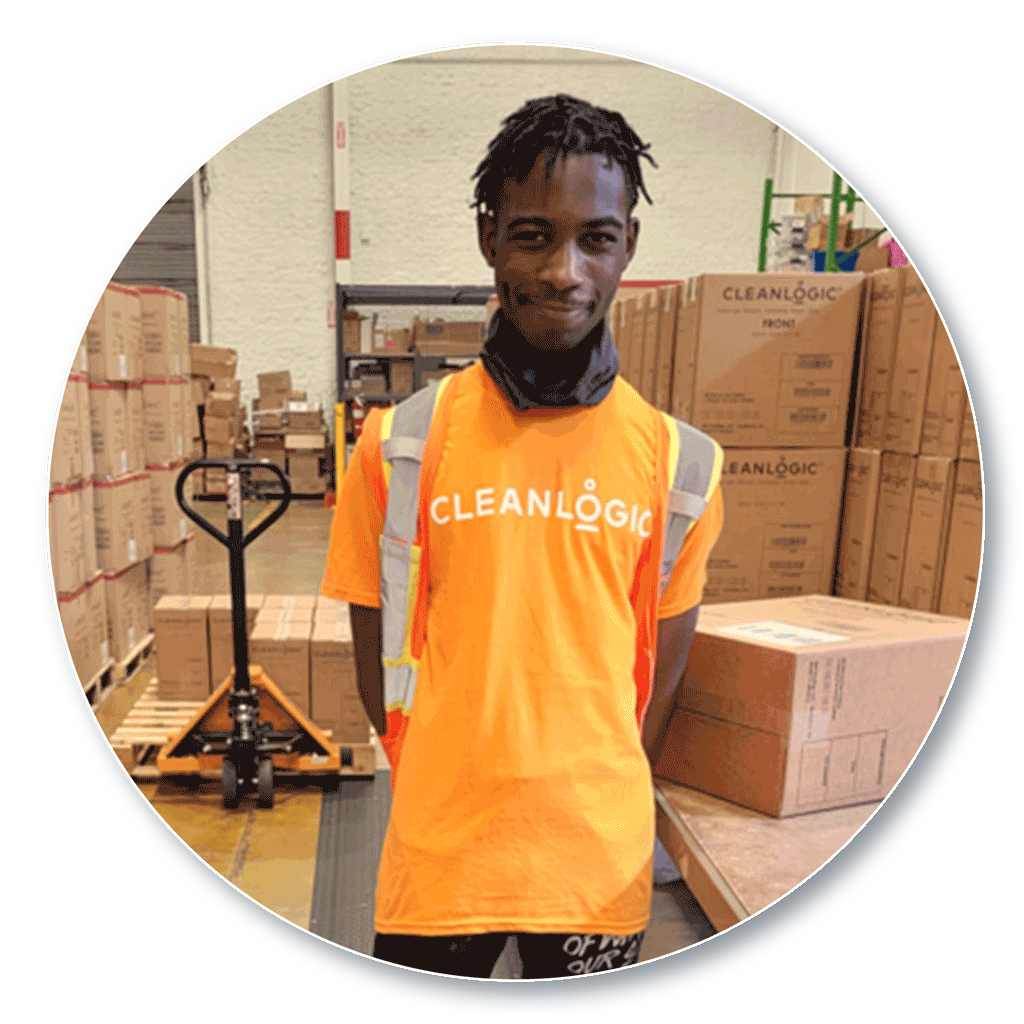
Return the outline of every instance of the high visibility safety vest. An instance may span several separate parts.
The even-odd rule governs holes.
[[[382,655],[387,734],[380,738],[392,766],[396,770],[414,701],[419,660],[423,646],[426,612],[428,501],[419,498],[430,495],[437,468],[444,429],[457,375],[451,375],[428,385],[384,414],[381,429],[381,454],[387,495],[384,525],[380,540],[380,586],[382,625]],[[702,515],[719,480],[723,458],[721,446],[697,429],[662,412],[669,434],[669,467],[675,466],[668,498],[660,568],[660,594],[664,594],[686,537],[694,522]],[[638,694],[637,715],[641,728],[654,679],[646,677],[646,691]]]

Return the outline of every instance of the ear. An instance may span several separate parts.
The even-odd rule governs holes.
[[[477,219],[477,230],[479,247],[482,254],[489,267],[493,268],[495,264],[496,252],[497,224],[493,217],[484,213],[479,213]]]
[[[635,253],[638,241],[640,229],[640,223],[638,218],[633,217],[629,219],[626,236],[626,264],[628,265]]]

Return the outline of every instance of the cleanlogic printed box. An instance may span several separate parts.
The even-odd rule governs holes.
[[[860,274],[797,275],[793,274],[707,274],[696,279],[692,303],[688,308],[687,321],[697,338],[692,423],[727,447],[843,447],[845,440],[853,367],[860,322],[864,276]]]
[[[703,602],[711,603],[811,593],[830,593],[832,589],[847,452],[843,449],[726,449],[721,478],[725,516],[723,531],[709,558]]]
[[[312,619],[311,612],[309,617],[290,621],[286,619],[275,621],[264,619],[258,616],[250,635],[249,648],[250,664],[259,666],[301,713],[308,716],[310,707],[309,666]]]
[[[358,690],[352,637],[347,605],[343,612],[318,614],[312,632],[310,647],[311,716],[315,724],[331,730],[334,742],[370,743],[370,722],[366,715]]]
[[[767,814],[779,817],[882,799],[895,785],[925,739],[951,683],[966,638],[967,624],[964,620],[821,595],[703,607],[663,753],[654,774]]]
[[[209,657],[208,610],[212,599],[208,596],[164,595],[156,604],[153,611],[159,697],[163,700],[203,700],[211,693]]]
[[[230,595],[215,595],[211,601],[208,615],[210,636],[210,657],[212,685],[215,689],[227,678],[234,666],[233,629]],[[246,610],[247,637],[251,632],[265,596],[260,594],[246,594]]]

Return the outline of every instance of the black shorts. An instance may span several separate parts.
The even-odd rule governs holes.
[[[373,955],[380,960],[436,973],[470,978],[489,978],[510,934],[515,934],[522,963],[524,979],[558,978],[602,972],[627,966],[637,961],[644,931],[626,936],[592,934],[512,933],[502,932],[448,936],[423,936],[376,933]]]

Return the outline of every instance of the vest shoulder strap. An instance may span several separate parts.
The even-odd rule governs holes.
[[[668,428],[670,441],[669,462],[671,476],[660,579],[660,593],[664,594],[686,537],[693,525],[705,511],[713,493],[719,482],[723,459],[723,451],[716,441],[692,426],[662,412]]]

